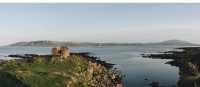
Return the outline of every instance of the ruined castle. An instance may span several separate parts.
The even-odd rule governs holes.
[[[70,56],[70,52],[68,47],[54,47],[56,48],[52,48],[52,55],[54,56],[58,56],[64,58],[68,58],[66,57]]]

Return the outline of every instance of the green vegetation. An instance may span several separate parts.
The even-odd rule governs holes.
[[[97,67],[94,66],[95,64],[79,56],[72,55],[67,58],[68,59],[64,59],[57,57],[53,57],[47,58],[43,57],[31,59],[21,59],[5,61],[1,62],[0,69],[0,82],[1,80],[0,86],[3,87],[114,87],[118,84],[113,84],[113,80],[117,78],[117,76],[120,77],[113,70],[109,70],[103,66],[99,66],[96,70]]]

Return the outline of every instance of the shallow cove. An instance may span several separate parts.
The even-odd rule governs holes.
[[[146,53],[156,53],[162,51],[166,51],[173,50],[173,48],[177,48],[179,46],[106,46],[104,47],[74,47],[70,49],[74,52],[89,52],[93,53],[91,55],[97,56],[105,61],[117,64],[116,67],[120,69],[125,76],[124,80],[123,81],[126,87],[149,87],[149,84],[153,81],[159,81],[161,85],[166,86],[176,85],[177,82],[179,78],[178,72],[179,72],[177,67],[174,67],[164,63],[170,60],[154,59],[144,58],[140,55]],[[28,53],[45,54],[49,54],[51,49],[52,48],[46,47],[1,47],[0,50],[0,55],[5,56],[9,54],[24,54]]]

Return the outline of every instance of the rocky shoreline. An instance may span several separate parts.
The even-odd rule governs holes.
[[[176,86],[172,86],[175,87],[200,87],[200,57],[200,47],[183,47],[181,48],[177,48],[176,47],[177,51],[172,51],[162,52],[155,54],[142,54],[142,56],[146,58],[159,59],[171,59],[171,61],[167,62],[166,63],[179,68],[179,80]],[[155,85],[155,81],[154,83],[153,81],[154,85],[151,84],[152,87],[162,87],[160,86],[158,81]]]

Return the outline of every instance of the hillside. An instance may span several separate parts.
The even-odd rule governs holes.
[[[11,46],[51,46],[49,47],[58,46],[73,46],[88,45],[93,45],[89,43],[84,43],[70,42],[66,42],[62,41],[64,42],[58,41],[51,41],[43,40],[41,41],[37,41],[23,42],[18,42],[16,43],[8,45]]]
[[[199,44],[197,44],[191,43],[187,41],[179,40],[168,40],[164,41],[156,43],[152,43],[152,44],[157,45],[176,45],[187,46],[191,46],[195,45],[195,46]]]
[[[133,46],[138,45],[174,45],[189,46],[196,46],[199,44],[194,44],[186,41],[178,40],[169,40],[161,42],[149,43],[94,43],[90,42],[92,43],[88,42],[82,43],[74,42],[54,41],[48,41],[45,40],[41,41],[37,41],[23,42],[19,42],[12,44],[8,45],[11,46],[47,46],[51,47],[60,46],[128,46],[135,45]]]

